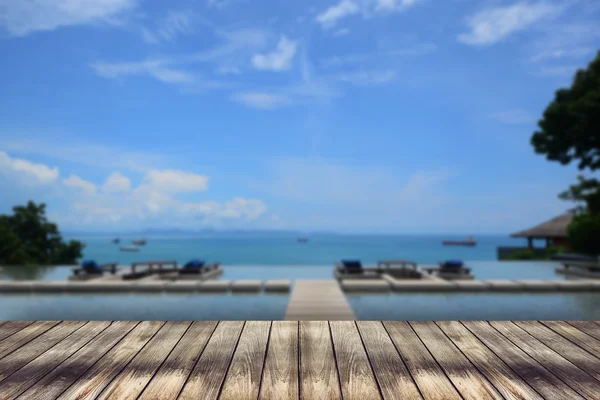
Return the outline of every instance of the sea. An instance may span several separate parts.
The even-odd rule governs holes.
[[[316,234],[308,237],[308,243],[298,242],[295,236],[279,234],[213,234],[209,235],[166,236],[168,235],[144,236],[148,243],[137,252],[122,252],[119,247],[130,245],[132,240],[142,238],[138,236],[121,236],[120,245],[110,242],[115,236],[91,235],[73,235],[69,237],[84,242],[86,246],[83,252],[83,258],[101,263],[115,262],[123,264],[147,260],[171,260],[184,263],[192,259],[200,259],[209,262],[218,261],[225,265],[248,265],[271,266],[302,265],[330,265],[343,259],[359,259],[365,264],[372,264],[382,259],[402,259],[414,261],[420,264],[434,264],[443,260],[458,259],[468,261],[491,261],[497,259],[496,250],[497,246],[525,246],[524,240],[511,238],[507,235],[482,235],[476,237],[477,245],[473,247],[453,246],[442,246],[442,240],[464,240],[466,236],[450,235],[354,235]]]

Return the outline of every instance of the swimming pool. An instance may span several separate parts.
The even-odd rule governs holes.
[[[407,294],[389,293],[391,294],[374,294],[370,295],[346,294],[347,299],[357,318],[363,320],[600,320],[600,293],[578,293],[524,294],[519,293],[503,294],[466,294],[462,293],[444,294],[421,294],[417,293]]]
[[[0,295],[0,321],[5,320],[283,320],[289,299],[289,294],[251,294],[245,295],[235,294],[192,294],[188,295],[168,293],[170,294],[142,295],[133,294],[69,295],[64,294],[52,295]]]
[[[563,276],[556,273],[555,268],[560,264],[553,262],[544,262],[534,261],[530,262],[516,261],[471,261],[466,263],[478,280],[495,279],[525,279],[562,280]],[[312,265],[265,266],[249,265],[223,265],[224,274],[219,279],[226,280],[255,279],[265,280],[276,279],[333,279],[333,265],[316,266]],[[58,267],[4,267],[4,272],[0,274],[0,280],[35,280],[54,281],[67,280],[74,266],[60,266]]]

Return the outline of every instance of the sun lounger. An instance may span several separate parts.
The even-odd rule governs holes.
[[[221,264],[218,262],[207,264],[202,260],[194,259],[185,264],[185,265],[177,271],[181,275],[202,274],[202,273],[218,268]]]
[[[117,271],[117,263],[109,263],[98,265],[96,261],[92,260],[85,260],[79,268],[73,269],[73,277],[76,277],[76,279],[83,279],[93,277],[98,277],[102,276],[105,272],[109,272],[114,275]]]

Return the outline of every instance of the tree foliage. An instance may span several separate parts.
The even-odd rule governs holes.
[[[589,255],[596,256],[600,255],[600,214],[585,213],[575,216],[568,228],[568,234],[569,242],[573,250],[577,252]]]
[[[578,70],[570,88],[564,88],[557,91],[554,99],[548,106],[538,124],[540,128],[530,138],[536,153],[545,155],[548,160],[557,161],[566,166],[575,160],[579,170],[593,172],[600,169],[600,51],[586,69]],[[574,210],[577,214],[568,228],[568,239],[573,250],[587,254],[600,255],[600,181],[579,175],[577,184],[572,185],[558,196],[562,199],[574,201],[577,205]]]
[[[30,201],[24,206],[14,206],[12,215],[0,215],[0,265],[39,265],[62,264],[74,264],[82,255],[82,251],[84,246],[81,242],[72,240],[67,243],[63,241],[57,226],[46,218],[46,207],[44,203],[38,204]]]
[[[531,142],[537,154],[545,154],[548,160],[557,161],[564,165],[570,164],[574,160],[578,160],[578,169],[583,170],[588,169],[592,171],[600,169],[600,51],[586,69],[578,70],[571,86],[567,89],[561,89],[556,92],[555,98],[545,110],[542,119],[538,122],[539,130],[532,135]]]

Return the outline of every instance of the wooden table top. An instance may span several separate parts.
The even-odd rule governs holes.
[[[477,321],[395,322],[379,321],[144,321],[140,322],[118,321],[0,321],[0,399],[247,399],[474,399],[600,399],[600,323],[591,321]]]

